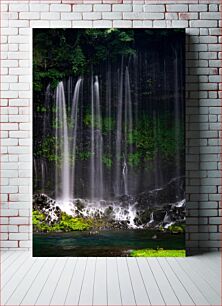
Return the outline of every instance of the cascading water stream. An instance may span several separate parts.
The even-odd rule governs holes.
[[[103,145],[102,128],[101,111],[100,102],[99,83],[98,76],[95,76],[94,88],[95,104],[95,111],[96,125],[94,125],[94,129],[95,153],[95,168],[94,173],[96,173],[95,178],[95,189],[96,193],[95,195],[97,199],[103,199],[103,188],[104,190],[103,183],[103,163],[102,159],[103,155]]]
[[[76,152],[77,131],[78,123],[78,118],[79,100],[80,88],[83,80],[81,79],[83,78],[79,78],[76,83],[73,97],[72,102],[71,117],[73,121],[73,127],[71,130],[71,135],[70,139],[73,139],[73,143],[71,143],[71,149],[70,147],[71,156],[73,164],[71,168],[70,179],[70,189],[72,197],[73,199],[75,196],[75,185],[76,179],[75,181]]]
[[[119,73],[118,71],[119,77],[118,75],[119,84],[118,88],[117,115],[116,135],[116,146],[115,159],[116,163],[115,168],[115,195],[118,196],[121,194],[121,155],[122,135],[122,120],[123,92],[123,59],[122,57],[121,67]]]
[[[66,103],[65,98],[64,87],[63,82],[60,82],[56,89],[56,124],[57,125],[56,132],[56,155],[61,157],[61,165],[57,165],[56,170],[56,198],[60,198],[64,201],[68,201],[70,198],[70,168],[69,164],[70,156],[68,138],[68,126],[67,122]],[[62,186],[60,191],[59,186]]]

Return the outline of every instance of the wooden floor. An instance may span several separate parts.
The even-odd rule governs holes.
[[[121,305],[221,305],[221,285],[220,264],[221,260],[219,252],[184,258],[89,258],[32,258],[30,253],[19,251],[15,252],[1,252],[1,300],[0,305]]]

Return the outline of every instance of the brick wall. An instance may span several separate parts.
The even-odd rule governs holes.
[[[190,253],[199,250],[218,250],[221,245],[221,212],[219,208],[221,195],[220,151],[219,144],[221,117],[221,61],[222,57],[221,46],[221,20],[221,6],[219,0],[167,0],[112,0],[72,0],[49,0],[41,1],[35,0],[21,1],[1,1],[1,116],[1,216],[0,220],[1,228],[1,247],[8,249],[22,249],[31,247],[31,194],[32,184],[31,171],[32,149],[31,145],[32,121],[32,28],[64,27],[73,28],[94,27],[105,28],[109,27],[158,28],[186,28],[187,37],[186,42],[186,137],[187,149],[186,166],[188,211],[187,215],[187,248]]]

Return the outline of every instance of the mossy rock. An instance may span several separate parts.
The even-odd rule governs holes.
[[[73,217],[66,214],[67,213],[62,213],[62,216],[60,221],[51,225],[47,224],[46,221],[46,216],[43,214],[37,211],[33,211],[33,225],[34,231],[39,232],[57,232],[62,231],[66,232],[71,231],[79,231],[88,230],[92,228],[92,220],[88,219],[80,218]]]

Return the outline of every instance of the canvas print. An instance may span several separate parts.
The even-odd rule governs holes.
[[[185,256],[185,190],[184,67],[185,32],[181,29],[112,29],[33,29],[33,256]]]

